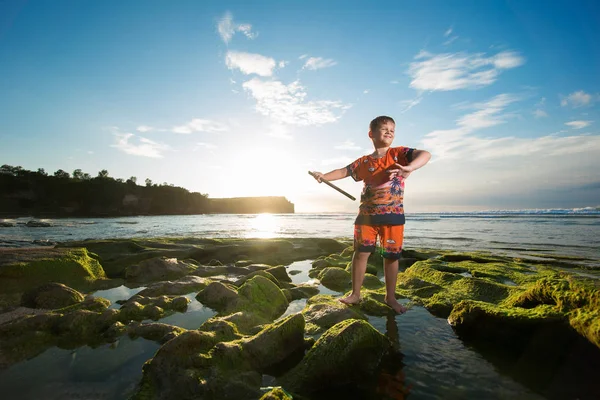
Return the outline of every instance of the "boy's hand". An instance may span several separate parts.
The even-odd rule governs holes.
[[[323,179],[323,174],[319,172],[315,171],[312,172],[314,178],[320,183],[322,182],[321,179],[322,177]]]
[[[406,178],[414,171],[414,167],[408,166],[404,166],[397,163],[392,167],[393,168],[386,171],[390,174],[388,178],[392,179],[398,176],[403,177],[401,178]]]

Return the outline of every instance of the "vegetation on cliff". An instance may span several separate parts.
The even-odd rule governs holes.
[[[3,164],[0,168],[0,212],[7,216],[33,215],[38,216],[67,216],[90,217],[94,216],[169,215],[217,213],[259,213],[263,212],[282,213],[294,213],[294,205],[283,197],[256,197],[225,199],[209,199],[208,194],[190,192],[186,189],[165,183],[159,185],[146,178],[144,186],[138,185],[136,176],[126,180],[112,178],[106,170],[100,171],[96,177],[77,169],[71,174],[60,169],[49,176],[43,169],[32,171]]]

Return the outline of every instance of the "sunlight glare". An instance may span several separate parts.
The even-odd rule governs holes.
[[[248,233],[248,237],[259,238],[274,238],[279,230],[279,226],[277,218],[271,214],[266,213],[257,215],[251,222],[251,229]]]

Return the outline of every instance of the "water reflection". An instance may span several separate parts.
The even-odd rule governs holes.
[[[267,239],[276,237],[279,231],[279,219],[271,214],[259,214],[251,220],[250,228],[252,229],[247,233],[246,237],[259,238],[263,238]]]

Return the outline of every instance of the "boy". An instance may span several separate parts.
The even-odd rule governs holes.
[[[375,251],[377,236],[383,253],[386,291],[385,302],[397,313],[401,314],[407,310],[394,298],[398,272],[398,260],[401,254],[405,219],[403,205],[404,180],[414,171],[424,166],[432,156],[426,151],[403,147],[391,147],[395,132],[395,121],[389,116],[379,116],[370,123],[369,135],[374,145],[374,152],[358,159],[346,167],[334,170],[324,174],[315,171],[315,179],[321,183],[321,178],[332,181],[351,176],[356,181],[365,181],[358,215],[355,221],[354,234],[354,251],[352,261],[352,291],[350,295],[339,300],[346,304],[357,304],[360,300],[360,291],[365,274],[369,255]]]

